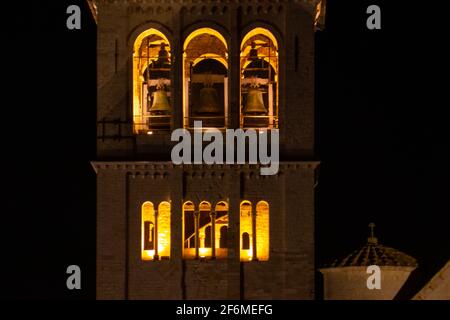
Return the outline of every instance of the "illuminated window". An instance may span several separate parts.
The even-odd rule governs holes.
[[[224,258],[227,256],[228,248],[227,244],[228,240],[227,236],[228,230],[228,204],[224,202],[219,202],[216,206],[214,212],[209,202],[205,201],[200,203],[198,211],[195,211],[195,205],[191,202],[186,202],[183,207],[183,258],[188,259]]]
[[[171,224],[171,207],[170,203],[166,202],[162,202],[158,208],[157,220],[158,240],[158,253],[161,259],[169,259],[170,257],[171,234],[170,230]]]
[[[264,261],[268,261],[269,259],[269,214],[269,206],[267,202],[263,201],[259,202],[256,206],[256,214],[253,213],[252,204],[248,201],[242,201],[240,208],[240,261],[247,261],[255,260]]]
[[[171,91],[171,50],[169,42],[165,35],[156,29],[149,29],[139,35],[134,44],[133,61],[133,98],[134,132],[138,134],[150,134],[154,131],[163,130],[170,130],[172,114]]]
[[[141,220],[141,258],[145,261],[151,260],[168,259],[170,258],[170,236],[171,238],[170,229],[170,203],[166,202],[162,202],[159,206],[156,212],[153,203],[149,202],[145,202],[142,207]]]
[[[211,245],[208,249],[205,245],[206,235],[206,230],[207,228],[211,229],[211,204],[207,202],[202,202],[199,206],[199,215],[198,219],[200,244],[199,249],[199,254],[201,258],[211,257]],[[209,232],[209,236],[211,236],[211,232]]]
[[[218,258],[226,258],[228,253],[228,238],[229,216],[229,208],[227,202],[219,202],[215,208],[215,249],[215,256]]]
[[[257,248],[256,254],[259,261],[267,261],[269,258],[269,233],[270,235],[269,226],[269,204],[264,201],[260,201],[256,206],[256,250]]]
[[[253,242],[252,244],[253,224],[252,205],[249,201],[245,201],[241,203],[240,210],[240,261],[251,261],[253,258]]]
[[[185,41],[183,49],[183,104],[184,124],[185,128],[192,128],[195,121],[202,121],[205,128],[210,127],[218,128],[227,126],[228,120],[228,47],[225,39],[220,33],[213,29],[209,28],[201,28],[190,34]]]
[[[142,207],[141,232],[142,243],[141,248],[141,256],[142,260],[154,260],[156,242],[155,237],[155,216],[154,205],[150,202],[145,202]]]
[[[279,90],[279,86],[278,82],[279,76],[278,42],[274,36],[269,30],[262,28],[255,28],[246,35],[243,40],[241,46],[240,68],[241,72],[241,127],[248,128],[278,128],[279,100],[278,94]]]
[[[196,226],[195,207],[192,202],[186,202],[183,206],[183,255],[184,258],[196,258],[196,249],[197,245],[196,230],[197,230]]]

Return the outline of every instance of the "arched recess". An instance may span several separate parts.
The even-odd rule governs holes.
[[[163,259],[169,259],[171,252],[171,204],[168,202],[161,202],[158,207],[157,221],[158,239],[158,255]]]
[[[256,26],[246,33],[241,43],[240,65],[241,99],[241,106],[240,110],[241,120],[241,127],[246,128],[267,128],[269,129],[278,128],[279,102],[279,42],[272,32],[266,28]]]
[[[260,201],[256,206],[256,247],[257,257],[259,261],[269,261],[270,237],[270,219],[269,204],[265,201]]]
[[[226,39],[220,32],[213,28],[209,27],[202,27],[193,31],[186,37],[183,47],[183,106],[184,128],[192,128],[195,121],[201,121],[204,128],[212,127],[217,128],[226,127],[228,123],[228,45]]]
[[[188,201],[183,204],[183,208],[182,212],[183,216],[182,218],[183,224],[183,258],[188,259],[194,259],[196,256],[196,239],[195,235],[196,229],[195,207],[194,202]]]
[[[253,232],[252,204],[248,201],[243,201],[240,206],[240,261],[251,261],[253,258],[253,244],[252,238]]]
[[[224,201],[221,201],[216,204],[215,209],[215,213],[214,217],[215,219],[214,226],[215,224],[215,256],[218,258],[226,258],[228,253],[228,239],[229,217],[229,207],[228,203]]]
[[[199,258],[211,257],[212,249],[211,251],[211,246],[207,247],[206,244],[206,238],[207,236],[211,237],[211,209],[212,207],[210,203],[206,201],[204,201],[199,204],[199,215],[198,219],[199,231]],[[211,239],[209,239],[208,243],[211,243]],[[209,233],[207,231],[209,227]]]
[[[173,111],[171,95],[172,62],[171,45],[166,35],[156,28],[149,28],[139,34],[134,42],[133,49],[133,106],[134,132],[137,134],[149,134],[159,130],[170,130]]]
[[[155,235],[155,226],[156,228],[155,213],[154,206],[152,202],[146,202],[142,205],[141,212],[141,259],[145,261],[152,260],[154,259],[156,242]]]

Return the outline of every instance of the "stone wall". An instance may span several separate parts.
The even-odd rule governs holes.
[[[279,175],[263,178],[253,173],[260,169],[249,166],[195,166],[175,167],[169,163],[149,163],[144,164],[122,163],[94,163],[98,174],[98,200],[97,297],[101,299],[118,298],[141,299],[303,299],[314,299],[314,204],[315,163],[296,163],[282,164]],[[200,261],[182,261],[182,205],[184,201],[193,201],[197,206],[203,199],[214,204],[223,200],[229,203],[228,257],[223,259]],[[253,205],[262,200],[269,202],[270,228],[269,262],[250,261],[241,264],[239,256],[239,205],[244,200],[250,200]],[[171,259],[167,261],[141,261],[141,205],[150,200],[156,206],[163,201],[171,202]]]

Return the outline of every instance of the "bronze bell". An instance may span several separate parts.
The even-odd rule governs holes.
[[[150,109],[150,113],[156,115],[161,115],[170,114],[170,105],[168,100],[167,93],[164,89],[158,89],[155,93],[154,91],[153,101],[152,105]]]
[[[243,111],[245,115],[262,115],[267,114],[267,110],[264,104],[263,97],[263,92],[257,88],[251,87],[253,88],[250,88],[246,98],[246,104]]]
[[[219,102],[219,98],[217,90],[214,87],[210,86],[206,86],[200,90],[200,100],[199,107],[197,111],[197,113],[204,114],[217,114],[223,112],[223,111],[220,106]]]

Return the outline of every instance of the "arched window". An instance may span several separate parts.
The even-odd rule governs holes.
[[[150,134],[158,130],[170,130],[171,126],[172,113],[171,90],[171,49],[170,44],[166,36],[161,32],[153,28],[145,31],[138,36],[134,44],[133,61],[133,104],[134,126],[134,132],[138,134]]]
[[[183,258],[187,259],[226,258],[228,250],[227,240],[228,222],[228,204],[225,202],[219,202],[215,207],[215,211],[212,211],[212,205],[208,202],[204,201],[199,204],[198,211],[195,211],[195,205],[191,202],[186,202],[183,206]]]
[[[253,258],[253,245],[252,243],[253,227],[252,204],[248,201],[243,201],[240,206],[240,261],[251,261]],[[248,245],[244,243],[248,238]]]
[[[199,215],[198,219],[200,244],[199,251],[200,258],[211,257],[211,246],[206,247],[206,238],[207,236],[206,229],[209,228],[209,237],[210,237],[208,241],[211,242],[211,204],[205,201],[200,203],[199,208]]]
[[[215,207],[215,214],[211,217],[214,217],[215,221],[214,223],[215,227],[215,256],[218,258],[226,258],[228,253],[228,238],[229,216],[229,208],[228,203],[222,201],[217,203]]]
[[[161,202],[158,208],[157,219],[158,225],[157,223],[158,237],[158,255],[163,259],[170,259],[171,231],[171,206],[169,202]]]
[[[248,201],[242,201],[240,209],[240,257],[241,261],[249,261],[254,260],[265,261],[269,261],[269,205],[267,202],[263,201],[258,202],[256,206],[256,212],[253,212],[252,204]]]
[[[183,50],[183,104],[184,124],[185,128],[192,128],[194,125],[194,121],[203,121],[203,127],[226,127],[228,122],[228,47],[225,38],[216,30],[209,28],[201,28],[191,33],[185,40]]]
[[[256,251],[257,257],[259,261],[267,261],[269,258],[269,243],[270,233],[269,208],[269,204],[264,201],[260,201],[256,206]]]
[[[156,225],[155,220],[155,214],[154,207],[153,203],[149,202],[145,202],[142,206],[141,221],[141,256],[142,260],[152,260],[154,259],[156,243],[155,234],[156,236],[155,229]]]
[[[279,100],[278,94],[279,90],[279,65],[278,42],[272,33],[268,30],[264,28],[255,28],[248,33],[244,38],[241,45],[240,69],[241,71],[241,127],[246,128],[278,128]]]
[[[183,258],[192,259],[196,257],[196,230],[197,230],[196,226],[195,207],[193,202],[188,201],[183,204]]]
[[[146,202],[142,205],[141,220],[141,258],[145,261],[151,260],[168,259],[170,258],[170,245],[171,241],[170,239],[171,235],[170,228],[171,211],[170,203],[166,202],[162,202],[158,207],[158,211],[156,211],[152,202]]]

